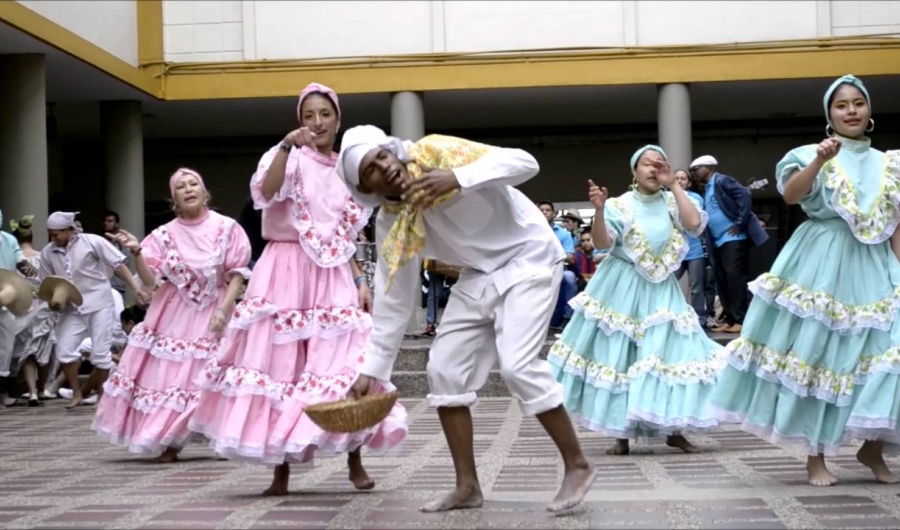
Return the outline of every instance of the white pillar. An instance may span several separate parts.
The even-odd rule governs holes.
[[[33,239],[36,248],[40,250],[47,241],[46,224],[48,213],[48,171],[45,76],[45,59],[43,55],[28,54],[24,55],[0,55],[0,206],[3,212],[3,229],[8,231],[8,221],[30,214],[34,215]]]
[[[660,145],[667,153],[670,165],[674,168],[686,168],[692,159],[692,142],[691,107],[689,87],[684,84],[673,83],[659,86],[658,91],[658,132]]]
[[[391,95],[391,135],[404,140],[416,141],[422,138],[425,134],[424,110],[423,105],[423,94],[416,92],[399,92]],[[414,304],[415,308],[407,328],[407,333],[418,333],[424,330],[426,322],[426,311],[421,306],[420,299],[421,294],[417,294]]]
[[[416,92],[401,92],[392,94],[391,101],[391,135],[404,140],[417,141],[425,135],[425,123],[423,101],[423,94]]]
[[[120,214],[120,226],[141,239],[145,234],[143,137],[142,124],[142,106],[140,101],[105,101],[100,103],[101,123],[101,133],[105,147],[106,207]]]

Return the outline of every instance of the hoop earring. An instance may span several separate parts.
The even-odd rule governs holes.
[[[828,138],[831,138],[835,136],[835,132],[834,129],[830,123],[828,124],[827,124],[825,129],[825,133]]]
[[[875,124],[874,119],[870,118],[869,122],[869,126],[864,131],[870,133],[874,131],[875,127]]]

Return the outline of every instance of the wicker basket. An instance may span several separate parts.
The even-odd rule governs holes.
[[[347,433],[361,431],[372,427],[384,420],[390,412],[399,397],[398,392],[392,392],[366,396],[358,400],[352,398],[338,401],[321,403],[308,406],[305,411],[312,421],[326,432]]]

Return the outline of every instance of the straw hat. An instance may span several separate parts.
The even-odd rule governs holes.
[[[32,303],[32,290],[31,286],[26,279],[15,271],[4,269],[0,269],[0,307],[4,307],[15,316],[21,316],[27,314],[31,307]]]
[[[38,294],[38,298],[43,301],[47,302],[52,306],[57,305],[64,308],[68,303],[79,307],[83,302],[82,295],[76,286],[69,280],[63,277],[57,276],[49,276],[44,279],[39,288]]]
[[[582,218],[577,210],[573,209],[568,209],[563,212],[562,219],[569,219],[581,225],[585,224]]]

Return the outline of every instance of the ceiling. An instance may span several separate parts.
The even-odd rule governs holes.
[[[47,98],[53,105],[59,134],[90,137],[99,135],[98,101],[120,99],[140,100],[144,103],[145,133],[148,138],[199,138],[281,135],[296,126],[295,98],[188,101],[160,101],[133,88],[84,63],[0,22],[0,53],[41,53],[46,56]],[[649,124],[657,121],[656,90],[655,85],[624,85],[618,86],[547,87],[519,89],[463,90],[428,92],[424,98],[426,125],[429,130],[555,127],[559,126]],[[700,83],[691,86],[692,113],[694,122],[713,121],[783,119],[822,116],[821,98],[830,79],[806,79],[748,82]],[[341,97],[344,129],[360,123],[372,123],[387,127],[390,119],[390,96],[381,94],[352,94]],[[878,114],[900,114],[900,81],[900,76],[878,76],[865,79]]]

